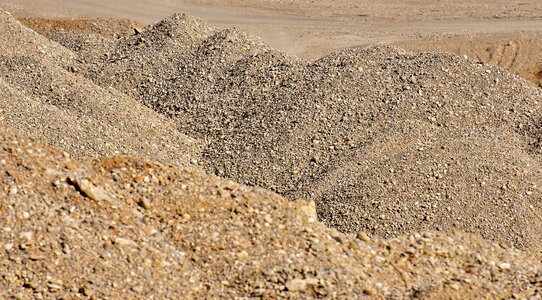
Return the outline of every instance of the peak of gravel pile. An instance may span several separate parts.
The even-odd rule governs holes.
[[[542,265],[520,251],[501,247],[473,235],[432,233],[416,233],[391,240],[372,240],[362,233],[355,237],[342,234],[316,221],[314,203],[307,201],[289,201],[271,192],[241,185],[192,171],[121,157],[106,158],[91,164],[78,162],[61,153],[0,125],[0,212],[0,297],[22,299],[59,298],[107,299],[130,298],[138,299],[182,297],[188,299],[211,298],[327,298],[348,299],[369,296],[412,298],[457,298],[466,297],[517,298],[538,297],[542,292]]]
[[[523,248],[537,248],[542,244],[540,142],[541,135],[540,90],[505,71],[452,55],[431,53],[411,54],[398,48],[384,46],[348,50],[333,54],[311,63],[300,60],[270,49],[254,38],[234,30],[214,30],[184,15],[176,15],[158,24],[148,26],[141,34],[119,40],[105,54],[99,49],[92,53],[84,52],[86,63],[81,65],[84,75],[102,86],[111,86],[132,96],[151,108],[174,119],[183,133],[206,142],[202,160],[208,172],[247,184],[265,187],[292,198],[308,198],[316,201],[319,219],[344,232],[365,231],[372,235],[390,237],[422,230],[460,230],[478,234],[498,242]]]
[[[21,55],[32,56],[36,59],[44,59],[53,61],[57,63],[65,63],[75,57],[75,56],[72,52],[58,44],[51,41],[19,23],[12,17],[10,13],[0,8],[0,54],[5,55],[8,53],[11,55]]]
[[[75,55],[65,48],[29,30],[21,25],[7,13],[1,12],[0,26],[6,30],[0,30],[0,40],[4,41],[0,49],[0,118],[6,124],[18,128],[48,144],[57,146],[76,157],[92,157],[116,154],[126,154],[147,159],[187,166],[190,158],[198,153],[198,142],[180,133],[172,122],[131,98],[111,88],[102,88],[82,76],[76,66]],[[3,47],[9,43],[11,47]]]
[[[85,76],[102,86],[111,86],[139,100],[146,105],[161,112],[166,112],[170,115],[179,115],[185,98],[189,100],[186,105],[197,106],[203,95],[199,89],[207,90],[214,89],[230,71],[235,69],[235,65],[239,60],[256,56],[271,50],[259,40],[235,29],[217,30],[201,20],[184,14],[176,14],[158,23],[147,26],[141,33],[115,42],[107,48],[101,48],[94,51],[84,51],[79,54],[85,62],[80,66]],[[184,120],[177,119],[179,126],[189,125]]]

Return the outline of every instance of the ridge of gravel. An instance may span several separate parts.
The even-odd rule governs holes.
[[[372,239],[362,232],[356,236],[343,234],[317,221],[314,201],[290,201],[269,191],[245,186],[194,171],[123,157],[103,158],[92,163],[78,162],[66,154],[0,125],[0,213],[0,297],[22,299],[56,298],[119,299],[175,298],[182,294],[186,299],[213,298],[263,298],[296,299],[328,298],[341,299],[386,297],[391,298],[462,298],[466,297],[517,298],[539,297],[542,292],[542,265],[528,253],[500,246],[476,236],[462,233],[415,233],[389,240]]]
[[[0,116],[8,125],[18,128],[48,144],[58,146],[77,158],[119,154],[124,154],[167,163],[186,166],[198,155],[200,147],[199,142],[180,133],[172,122],[131,98],[111,88],[101,88],[82,76],[79,69],[74,67],[76,58],[73,52],[31,31],[20,24],[6,12],[0,12],[2,30],[0,34],[0,40],[20,43],[22,47],[10,47],[0,48],[0,80],[2,95]]]
[[[102,86],[112,86],[174,120],[183,133],[205,142],[202,161],[206,171],[242,183],[271,189],[292,199],[312,199],[316,201],[319,218],[327,224],[344,232],[366,231],[371,235],[387,238],[422,230],[460,230],[478,234],[501,243],[522,248],[539,248],[542,242],[540,151],[540,101],[542,92],[527,82],[501,69],[449,54],[428,53],[412,54],[396,47],[384,46],[346,50],[309,62],[272,50],[256,38],[233,29],[213,29],[200,20],[183,14],[177,14],[158,23],[147,26],[141,33],[109,44],[106,53],[99,49],[81,52],[86,61],[79,66],[85,76]]]

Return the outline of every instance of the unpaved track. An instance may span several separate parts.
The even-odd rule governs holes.
[[[405,1],[398,3],[391,1],[335,1],[332,5],[327,1],[297,1],[293,3],[284,3],[280,1],[252,1],[248,3],[236,0],[230,1],[195,0],[191,1],[151,0],[118,1],[96,0],[91,1],[81,0],[46,0],[42,1],[26,0],[0,0],[0,5],[12,12],[19,17],[35,16],[52,17],[115,17],[130,18],[145,23],[155,22],[175,12],[183,11],[202,18],[219,27],[236,27],[260,37],[273,48],[291,53],[304,58],[315,59],[330,52],[344,48],[381,43],[399,43],[405,40],[424,42],[428,39],[451,35],[490,34],[518,34],[524,32],[542,32],[542,3],[538,1],[495,1],[491,4],[478,4],[465,1],[456,1],[452,4],[448,3],[431,3],[434,1]]]

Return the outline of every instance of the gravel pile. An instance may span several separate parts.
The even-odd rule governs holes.
[[[342,234],[317,222],[314,203],[310,201],[289,201],[271,192],[241,185],[192,171],[121,157],[105,158],[93,163],[80,163],[59,151],[40,144],[0,125],[0,213],[0,298],[29,299],[71,298],[78,299],[122,299],[176,298],[180,295],[187,299],[214,298],[274,298],[295,299],[324,298],[347,299],[366,297],[411,298],[474,298],[481,297],[500,298],[540,296],[542,292],[542,264],[526,254],[488,242],[477,236],[457,233],[416,233],[390,240],[370,239],[364,232],[355,236]]]
[[[191,158],[197,154],[199,147],[196,141],[182,134],[172,122],[124,94],[113,89],[101,88],[81,75],[75,65],[75,55],[67,49],[25,28],[4,11],[0,11],[0,117],[3,123],[19,129],[49,144],[57,146],[76,157],[93,157],[116,154],[124,154],[179,165],[188,165]]]
[[[449,54],[410,54],[398,48],[383,46],[342,51],[313,62],[303,61],[268,48],[257,39],[232,29],[224,30],[213,29],[200,20],[179,13],[147,28],[139,34],[114,42],[103,49],[81,52],[85,62],[78,66],[84,75],[104,87],[112,86],[176,121],[182,133],[206,142],[201,161],[208,172],[246,184],[268,188],[292,199],[302,198],[316,200],[319,219],[343,232],[355,233],[361,230],[373,235],[387,238],[422,230],[459,230],[479,234],[494,241],[523,248],[538,248],[542,243],[542,219],[540,151],[541,125],[539,102],[542,98],[541,90],[499,68],[485,65]]]

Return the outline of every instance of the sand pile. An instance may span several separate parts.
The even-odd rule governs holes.
[[[103,89],[80,75],[75,65],[75,55],[65,48],[31,31],[20,24],[5,12],[0,12],[1,19],[0,82],[1,97],[0,102],[0,117],[4,123],[23,130],[32,136],[52,145],[56,145],[76,157],[124,154],[180,165],[187,165],[191,157],[198,152],[198,144],[194,140],[181,134],[173,123],[129,97],[113,89]]]
[[[92,164],[76,162],[59,151],[42,145],[11,130],[0,127],[0,196],[0,248],[0,297],[23,299],[52,298],[174,298],[181,294],[187,299],[251,297],[278,298],[349,298],[373,295],[392,297],[471,297],[522,298],[542,293],[542,265],[516,250],[506,249],[475,236],[460,234],[417,233],[391,240],[372,240],[362,233],[357,239],[328,228],[315,220],[314,204],[306,201],[291,202],[266,190],[248,187],[191,171],[119,157],[103,159]]]
[[[257,39],[233,30],[214,30],[202,21],[180,14],[145,28],[141,34],[120,40],[108,46],[109,52],[84,52],[85,64],[78,66],[86,76],[104,87],[111,86],[130,95],[159,112],[174,119],[183,133],[206,142],[202,159],[207,171],[242,183],[269,188],[291,198],[307,198],[316,200],[319,216],[324,222],[345,232],[367,231],[372,235],[391,237],[419,230],[464,230],[509,245],[525,248],[542,246],[540,150],[540,90],[505,71],[452,55],[431,53],[411,54],[394,47],[376,47],[343,51],[309,63],[269,49]]]

